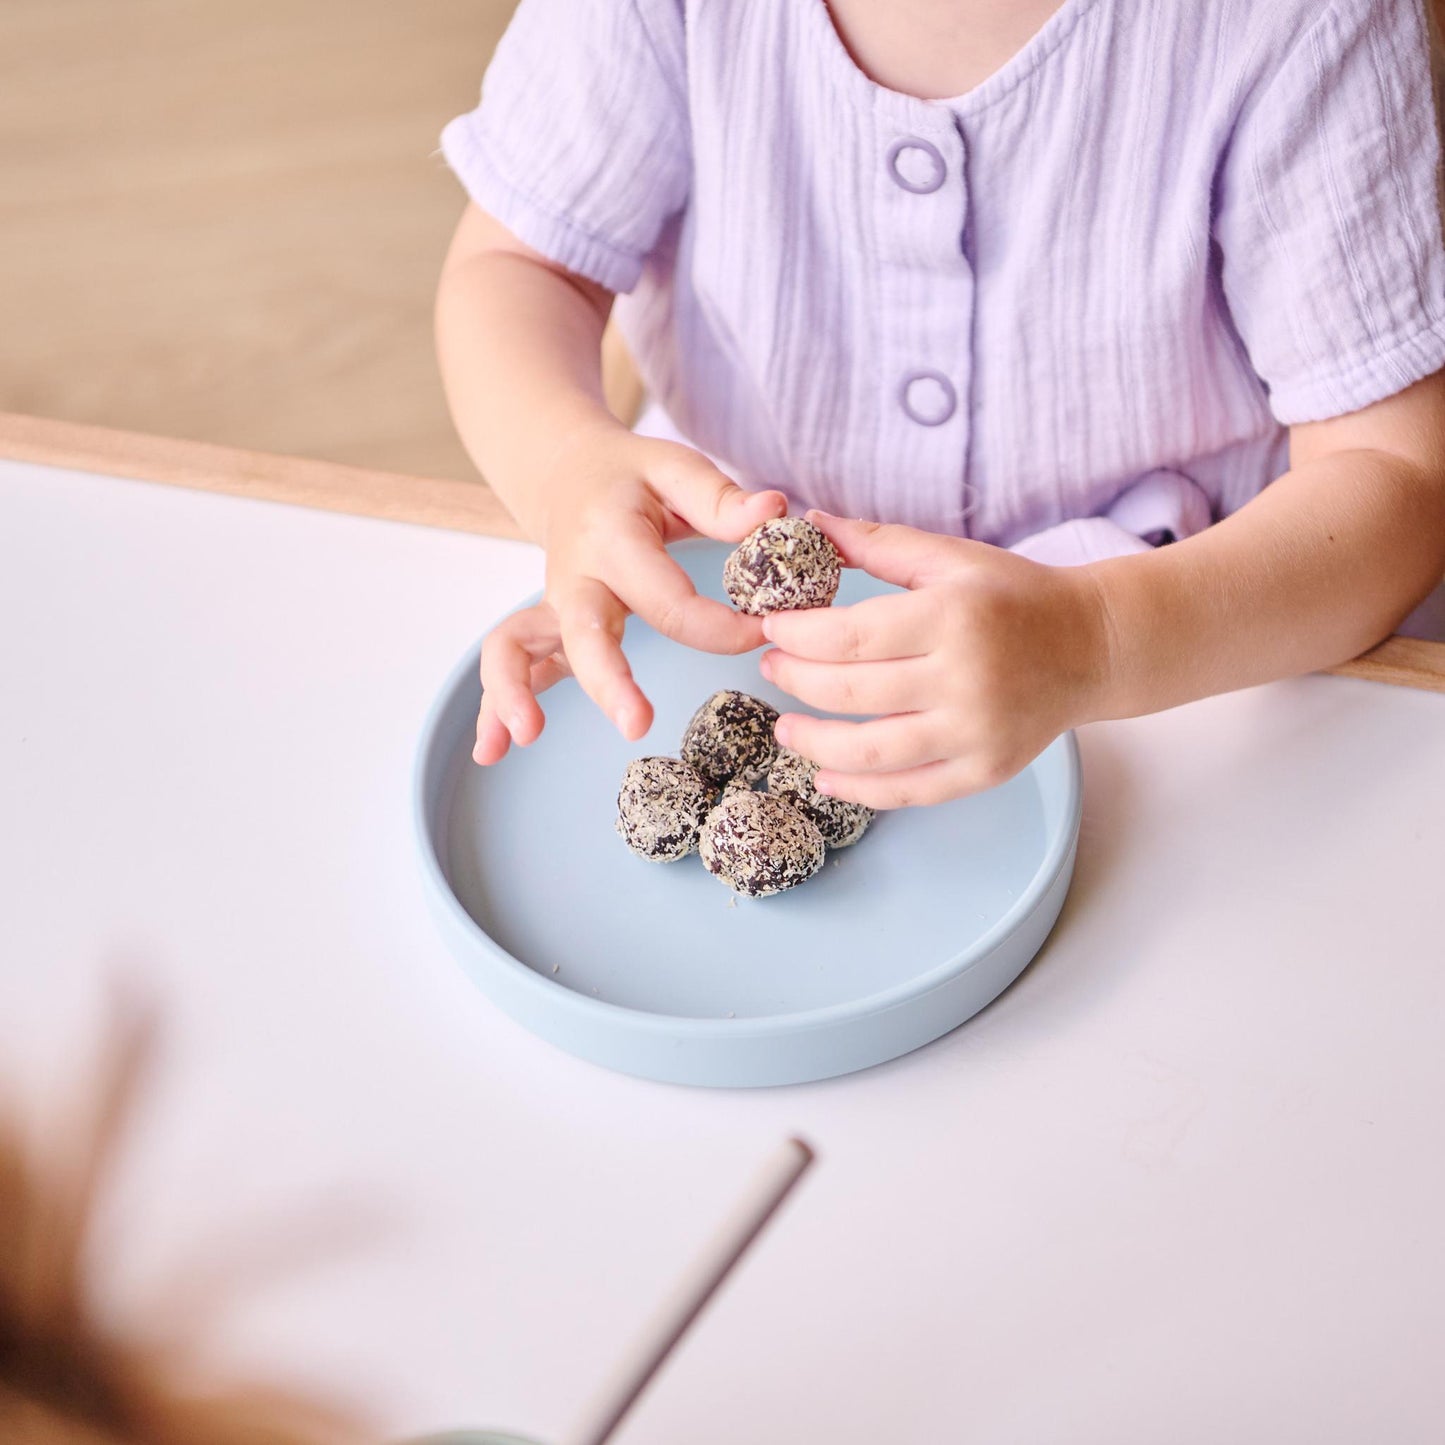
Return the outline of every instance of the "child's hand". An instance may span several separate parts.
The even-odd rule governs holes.
[[[845,607],[772,614],[764,620],[764,633],[776,646],[760,662],[765,677],[811,706],[830,712],[878,715],[859,723],[785,714],[775,728],[780,742],[820,763],[815,786],[835,796],[881,809],[935,803],[997,785],[1018,772],[1062,731],[1094,715],[1108,665],[1108,626],[1101,597],[1089,569],[1046,567],[994,547],[900,527],[848,521],[814,513],[809,516],[831,537],[847,564],[911,590]]]
[[[629,740],[642,736],[651,724],[652,708],[633,678],[621,647],[626,616],[633,611],[667,637],[707,652],[737,654],[763,644],[759,621],[698,595],[681,567],[666,554],[665,544],[695,532],[723,541],[739,541],[764,521],[786,514],[786,499],[779,492],[746,493],[691,448],[608,427],[578,438],[557,457],[557,481],[546,489],[549,503],[544,541],[547,554],[545,602],[505,619],[485,639],[480,662],[484,693],[473,756],[482,765],[499,761],[513,741],[524,746],[535,740],[545,724],[536,696],[569,673]]]

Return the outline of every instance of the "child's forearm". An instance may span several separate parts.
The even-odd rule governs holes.
[[[511,615],[490,632],[481,649],[482,692],[474,757],[481,765],[497,762],[514,744],[531,745],[545,726],[537,695],[568,674],[630,740],[641,737],[652,723],[652,707],[635,680],[621,645],[629,612],[684,645],[726,655],[748,651],[761,643],[761,623],[698,593],[687,574],[666,549],[668,542],[691,531],[734,543],[787,508],[781,492],[746,493],[696,450],[662,439],[636,436],[606,408],[600,348],[613,295],[589,281],[559,270],[473,205],[458,227],[437,291],[436,324],[439,360],[455,422],[469,453],[525,531],[548,550],[544,600]]]
[[[436,305],[436,329],[439,364],[455,424],[468,453],[526,533],[538,541],[546,539],[548,513],[567,468],[562,460],[580,436],[602,429],[621,430],[603,400],[600,356],[602,335],[612,298],[600,288],[568,276],[517,247],[496,223],[473,209],[463,221],[439,282]]]
[[[1360,450],[1315,457],[1287,473],[1236,514],[1188,541],[1149,553],[1093,565],[1110,633],[1110,656],[1097,715],[1113,718],[1140,715],[1213,694],[1326,667],[1356,655],[1384,638],[1445,573],[1445,469],[1380,451]]]

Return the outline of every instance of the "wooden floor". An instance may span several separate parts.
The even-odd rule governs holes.
[[[474,103],[482,72],[513,0],[2,0],[0,22],[0,408],[439,476],[472,475],[445,415],[430,346],[430,302],[439,259],[462,204],[461,191],[434,152],[444,120]]]

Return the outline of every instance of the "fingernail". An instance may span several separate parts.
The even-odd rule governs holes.
[[[772,681],[772,652],[765,652],[762,656],[759,662],[759,671],[765,680]]]
[[[814,774],[813,783],[814,791],[825,796],[832,796],[833,792],[826,775],[821,773]]]
[[[772,614],[766,614],[763,620],[762,630],[764,636],[769,642],[773,641],[773,625]]]
[[[793,730],[791,719],[783,715],[775,725],[774,732],[776,740],[784,746],[789,746]]]
[[[503,721],[509,732],[515,737],[523,725],[523,716],[520,710],[511,710],[505,716]]]

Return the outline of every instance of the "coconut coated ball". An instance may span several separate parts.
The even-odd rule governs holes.
[[[717,791],[687,763],[668,757],[646,757],[629,763],[619,792],[616,830],[636,855],[654,862],[675,862],[697,849],[701,826],[716,800]]]
[[[738,777],[749,784],[765,776],[778,750],[773,730],[780,714],[764,701],[739,691],[718,691],[699,708],[688,724],[681,742],[681,757],[710,783],[719,787]]]
[[[830,606],[837,594],[841,577],[841,559],[831,540],[805,518],[789,517],[763,523],[730,554],[724,565],[723,580],[726,593],[739,612],[759,616],[778,611]]]
[[[729,791],[708,816],[700,833],[699,850],[705,868],[736,893],[746,897],[765,897],[790,889],[812,877],[824,863],[825,849],[821,833],[806,815],[783,799],[769,793],[737,790]]]
[[[792,803],[814,822],[829,847],[840,848],[852,845],[862,837],[875,815],[873,810],[863,805],[818,793],[813,781],[818,768],[816,763],[789,749],[780,749],[768,776],[767,791]]]

